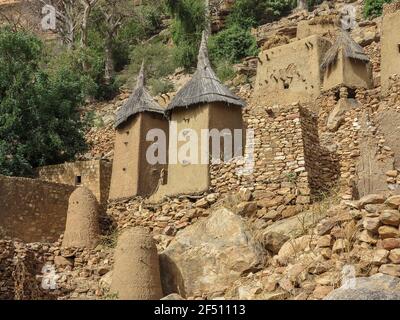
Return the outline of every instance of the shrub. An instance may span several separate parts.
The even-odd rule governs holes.
[[[213,63],[214,67],[214,69],[219,79],[223,82],[225,82],[234,78],[236,74],[234,69],[233,69],[232,65],[229,61],[225,60],[220,60]]]
[[[244,29],[238,25],[233,25],[228,28],[224,30],[216,35],[210,38],[209,44],[210,52],[211,59],[218,61],[223,59],[233,63],[237,62],[244,57],[256,55],[258,54],[258,50],[256,41],[255,37],[251,35],[250,31]]]
[[[151,87],[151,92],[153,96],[155,96],[166,93],[171,92],[174,90],[174,86],[172,82],[168,80],[155,79],[151,79],[149,82],[149,84]]]
[[[371,18],[379,16],[382,14],[383,6],[386,3],[390,3],[394,0],[366,0],[364,4],[364,16],[367,18],[371,17]]]

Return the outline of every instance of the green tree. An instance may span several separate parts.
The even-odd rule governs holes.
[[[256,40],[251,34],[249,30],[244,29],[238,25],[233,25],[212,37],[211,38],[209,43],[211,60],[215,61],[226,60],[232,63],[237,63],[241,59],[248,56],[258,55],[258,49],[257,45]]]
[[[84,137],[85,123],[81,118],[79,108],[83,102],[87,91],[87,79],[78,75],[66,68],[60,69],[57,73],[49,74],[43,71],[40,66],[42,61],[43,45],[36,37],[22,32],[14,32],[4,29],[0,29],[0,174],[21,176],[32,174],[33,168],[37,166],[58,163],[71,160],[79,153],[84,152],[87,148]]]
[[[166,0],[167,6],[174,18],[172,29],[172,36],[176,49],[174,54],[177,65],[185,67],[187,69],[194,66],[196,63],[198,50],[201,39],[201,35],[206,25],[205,6],[205,2],[197,0]]]
[[[254,27],[263,23],[269,22],[274,20],[285,14],[289,13],[292,9],[296,7],[296,1],[290,0],[236,0],[233,6],[232,11],[228,17],[227,22],[228,26],[235,24],[239,25],[244,28]]]

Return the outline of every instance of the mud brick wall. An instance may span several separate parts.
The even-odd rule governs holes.
[[[78,185],[86,187],[91,190],[101,204],[105,204],[108,199],[112,168],[111,163],[107,161],[97,160],[91,161],[84,161],[41,167],[37,169],[37,177],[41,180],[65,184],[74,186],[78,186]]]
[[[64,232],[69,198],[75,187],[66,185],[24,178],[19,178],[0,176],[0,230],[2,237],[18,238],[26,242],[33,242],[37,241],[48,242],[56,240]]]

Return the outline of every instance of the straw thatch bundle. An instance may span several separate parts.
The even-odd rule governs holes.
[[[115,127],[119,126],[123,123],[128,120],[128,118],[138,113],[143,112],[153,112],[157,113],[164,114],[164,110],[151,96],[145,88],[144,69],[144,63],[143,63],[137,79],[137,84],[134,90],[128,99],[118,111],[117,110],[116,116]]]
[[[199,52],[197,70],[190,81],[178,92],[166,110],[171,110],[178,107],[189,107],[189,106],[201,103],[224,102],[228,104],[241,107],[245,107],[245,103],[240,98],[235,95],[225,86],[221,82],[213,71],[208,57],[207,42],[207,37],[204,31]]]

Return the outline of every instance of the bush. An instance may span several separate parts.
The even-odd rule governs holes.
[[[124,82],[127,87],[131,88],[135,87],[137,75],[139,72],[143,59],[145,62],[145,78],[150,83],[154,79],[159,80],[174,72],[176,68],[173,55],[173,49],[166,46],[162,43],[158,42],[154,43],[149,42],[134,47],[130,57],[131,62],[126,70],[116,79],[121,82]]]
[[[43,51],[41,42],[35,37],[22,32],[13,32],[2,29],[0,33],[0,173],[7,175],[31,175],[34,167],[44,165],[59,163],[74,159],[75,155],[86,151],[86,145],[84,137],[85,123],[80,117],[79,108],[83,103],[89,88],[87,78],[81,76],[67,67],[61,67],[51,73],[45,72],[41,67],[42,55]]]
[[[220,60],[213,63],[214,69],[218,77],[221,81],[221,82],[225,82],[234,78],[236,74],[234,68],[233,70],[232,64],[228,61],[224,60]]]
[[[247,30],[237,25],[233,25],[228,28],[224,30],[216,35],[211,37],[209,42],[210,54],[211,59],[217,61],[222,60],[226,60],[232,63],[237,63],[243,58],[249,56],[253,56],[258,54],[258,50],[256,41],[255,37],[251,35],[250,31]]]
[[[174,86],[172,82],[168,80],[155,79],[151,79],[149,82],[149,84],[151,87],[151,94],[154,96],[171,92],[174,90]]]
[[[367,18],[373,18],[381,15],[382,14],[383,6],[386,3],[390,3],[394,0],[366,0],[364,4],[364,16]]]

